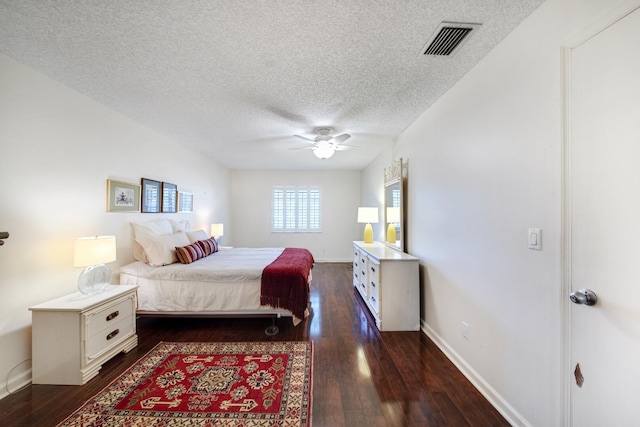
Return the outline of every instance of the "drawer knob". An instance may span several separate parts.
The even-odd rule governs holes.
[[[373,287],[377,286],[375,284],[375,282],[371,282],[371,286]]]
[[[117,329],[113,331],[106,336],[106,339],[109,340],[113,338],[117,335],[119,334],[119,329]]]
[[[119,311],[116,311],[106,316],[106,321],[110,321],[117,317],[119,315]]]
[[[374,272],[376,271],[374,267],[371,267],[371,271]]]
[[[374,304],[376,301],[375,297],[372,296],[371,299],[371,300]]]

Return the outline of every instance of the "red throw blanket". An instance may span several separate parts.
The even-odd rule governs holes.
[[[304,319],[309,299],[309,287],[308,278],[314,262],[313,256],[307,249],[295,248],[285,248],[280,256],[263,270],[261,282],[261,305],[268,305],[275,308],[282,308],[290,310],[297,318]]]

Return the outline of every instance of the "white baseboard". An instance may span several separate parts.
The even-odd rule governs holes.
[[[527,427],[533,426],[520,414],[499,394],[462,358],[431,328],[421,319],[421,329],[438,347],[445,355],[456,367],[472,384],[512,426]]]
[[[0,391],[0,400],[30,384],[32,379],[32,369],[27,370],[22,372],[17,376],[13,378],[2,384],[2,388]]]

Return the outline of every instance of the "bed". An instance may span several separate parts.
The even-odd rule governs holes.
[[[295,326],[310,313],[309,289],[314,256],[304,248],[220,248],[215,240],[201,230],[194,232],[187,231],[188,225],[168,220],[155,220],[134,225],[134,255],[137,261],[120,268],[120,284],[138,285],[138,314],[161,316],[236,316],[248,317],[252,316],[291,317]],[[278,331],[275,323],[266,331],[269,335]]]

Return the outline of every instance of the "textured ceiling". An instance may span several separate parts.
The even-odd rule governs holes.
[[[0,52],[32,67],[139,122],[234,169],[362,169],[540,4],[543,0],[405,0],[385,1],[363,0],[326,1],[256,0],[251,1],[213,0],[119,0],[0,0]],[[452,57],[427,57],[419,54],[441,21],[482,23],[465,44]],[[313,136],[314,127],[333,127],[336,134],[347,132],[353,136],[346,143],[360,147],[338,152],[328,160],[317,160],[310,150],[289,150],[306,144],[292,135]]]

